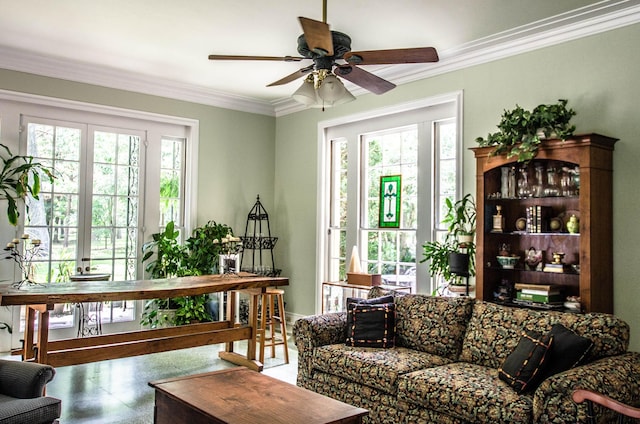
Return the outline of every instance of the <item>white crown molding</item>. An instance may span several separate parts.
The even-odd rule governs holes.
[[[559,15],[506,31],[453,48],[439,52],[440,62],[409,67],[389,66],[377,69],[375,73],[380,77],[391,80],[397,85],[404,84],[465,68],[502,59],[535,50],[634,24],[640,22],[640,0],[606,0]],[[306,108],[289,98],[273,102],[276,117],[283,116]],[[345,81],[348,90],[356,97],[370,92]]]
[[[398,85],[481,64],[611,30],[640,22],[640,0],[604,0],[594,4],[490,36],[450,49],[440,52],[440,61],[436,63],[403,67],[385,67],[375,70],[378,76],[391,80]],[[204,87],[96,66],[28,53],[20,50],[0,46],[0,68],[95,85],[147,94],[240,111],[278,117],[304,110],[304,106],[287,97],[270,102],[214,90]],[[346,82],[347,87],[355,97],[369,92],[364,89]]]
[[[97,66],[81,62],[74,62],[53,57],[34,54],[0,45],[0,68],[23,72],[77,82],[136,92],[140,93],[241,111],[273,116],[274,108],[270,102],[213,90],[209,88],[129,72],[125,72],[102,66]]]

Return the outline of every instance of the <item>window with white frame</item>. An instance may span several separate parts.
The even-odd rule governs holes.
[[[352,247],[357,246],[362,272],[381,274],[384,284],[410,286],[414,292],[432,291],[432,286],[425,263],[421,266],[423,243],[438,236],[442,228],[444,198],[457,196],[461,186],[460,163],[460,136],[458,132],[458,103],[455,99],[450,102],[440,103],[401,113],[330,126],[325,129],[327,168],[326,235],[325,252],[320,259],[324,263],[322,281],[344,281],[351,257]],[[397,226],[389,228],[380,225],[381,177],[400,175],[400,212]]]
[[[70,276],[79,272],[106,273],[114,280],[143,279],[139,248],[144,241],[146,227],[154,232],[165,219],[176,219],[184,226],[187,220],[185,207],[186,157],[188,135],[198,130],[180,122],[181,118],[149,120],[149,114],[125,111],[120,115],[110,107],[103,115],[94,110],[102,108],[88,105],[86,110],[76,104],[68,110],[63,100],[61,107],[45,106],[30,98],[23,102],[4,101],[0,92],[0,115],[3,119],[2,140],[13,140],[14,149],[53,169],[55,177],[53,183],[42,177],[40,198],[27,200],[27,208],[22,212],[21,231],[41,241],[40,250],[34,259],[30,271],[34,280],[39,283],[68,281]],[[88,313],[95,315],[99,309],[103,324],[137,321],[135,302],[123,301],[94,305]],[[78,320],[74,305],[56,305],[50,316],[50,328],[75,327]],[[178,190],[163,191],[162,184],[167,181]]]

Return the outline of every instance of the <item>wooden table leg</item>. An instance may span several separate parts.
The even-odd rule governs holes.
[[[251,328],[251,338],[247,339],[247,352],[246,356],[241,355],[233,351],[233,342],[227,343],[225,351],[219,352],[219,357],[232,363],[246,367],[259,372],[263,371],[263,364],[256,360],[256,345],[257,319],[258,298],[262,291],[261,289],[252,289],[241,291],[250,295],[249,310],[249,322],[248,324]],[[232,310],[228,310],[228,318],[235,323],[235,303]],[[228,298],[228,308],[230,307],[229,296]]]
[[[36,311],[35,307],[31,305],[25,306],[26,318],[24,334],[22,360],[25,361],[33,359],[35,355],[34,352],[34,339],[35,325]]]
[[[227,300],[226,309],[226,320],[228,320],[232,326],[236,326],[237,318],[235,313],[236,309],[236,299],[239,293],[234,291],[230,291],[226,293]],[[234,352],[234,342],[227,342],[225,348],[225,352]]]
[[[38,334],[37,343],[38,351],[36,359],[36,362],[43,364],[47,364],[48,343],[49,327],[49,311],[52,310],[54,305],[38,305],[39,313],[40,311],[39,322]]]

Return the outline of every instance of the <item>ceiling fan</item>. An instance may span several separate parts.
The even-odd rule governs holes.
[[[394,84],[359,67],[369,65],[419,63],[437,62],[439,58],[436,49],[432,47],[427,47],[351,52],[351,38],[346,34],[336,31],[331,31],[326,21],[327,0],[323,0],[323,22],[303,17],[298,17],[304,33],[297,40],[299,56],[286,56],[282,57],[264,56],[221,55],[212,54],[207,57],[211,60],[251,60],[297,62],[309,59],[314,62],[267,86],[283,85],[305,76],[304,84],[292,95],[294,99],[308,106],[319,107],[334,106],[356,98],[346,89],[337,76],[343,78],[376,94],[382,94],[394,88]]]

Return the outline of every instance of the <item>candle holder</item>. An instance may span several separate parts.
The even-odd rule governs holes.
[[[224,276],[237,276],[239,271],[239,253],[242,248],[241,238],[233,236],[230,231],[225,238],[224,236],[221,240],[214,239],[213,244],[221,244],[220,263],[219,267],[220,273]]]
[[[4,249],[7,253],[6,259],[12,259],[19,266],[22,277],[21,281],[15,282],[12,284],[12,288],[21,288],[23,284],[31,285],[39,284],[34,281],[33,272],[33,259],[38,256],[41,250],[41,240],[37,239],[31,239],[29,234],[23,234],[20,239],[16,238],[9,242]]]

